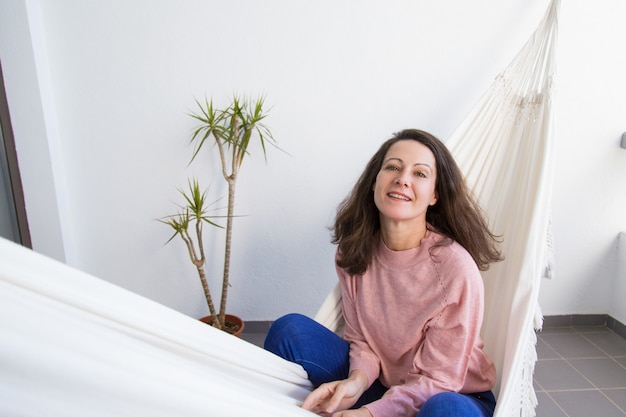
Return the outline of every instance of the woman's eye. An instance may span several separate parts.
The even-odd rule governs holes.
[[[419,171],[415,173],[416,176],[422,178],[426,178],[426,174],[423,172],[421,171]]]
[[[390,165],[386,167],[386,170],[390,170],[394,171],[399,169],[398,167],[393,165]]]

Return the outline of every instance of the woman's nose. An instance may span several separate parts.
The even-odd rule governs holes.
[[[402,172],[399,172],[395,182],[400,185],[407,186],[410,182],[409,177],[409,173],[401,171]]]

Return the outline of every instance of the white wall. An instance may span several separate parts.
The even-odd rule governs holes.
[[[0,4],[0,49],[36,249],[195,317],[207,313],[198,281],[179,241],[164,247],[170,231],[153,220],[171,211],[177,188],[196,172],[208,186],[209,156],[186,168],[192,149],[187,143],[195,123],[185,114],[194,107],[193,97],[213,96],[216,102],[224,104],[232,93],[267,93],[267,103],[273,106],[268,122],[284,153],[270,151],[266,166],[258,149],[245,166],[239,186],[238,212],[246,215],[235,222],[230,311],[248,320],[269,320],[291,311],[314,314],[335,280],[329,231],[335,209],[380,143],[395,131],[409,126],[426,129],[445,139],[531,34],[547,6],[547,0],[343,1],[248,0],[233,2],[198,0],[73,1],[5,0]],[[544,281],[540,300],[545,314],[607,313],[614,279],[617,234],[626,228],[626,150],[619,149],[619,137],[626,128],[624,29],[625,2],[618,0],[585,1],[564,0],[562,10],[556,104],[557,176],[554,193],[554,225],[557,277]],[[213,230],[208,240],[214,245],[212,276],[220,276],[221,233]],[[49,149],[44,172],[37,156],[46,145]],[[42,205],[38,199],[49,193],[53,184],[52,205]],[[223,196],[224,188],[216,177],[212,190]],[[29,133],[31,124],[42,126],[44,131]],[[58,240],[63,251],[43,243]],[[22,104],[26,95],[37,108]],[[29,179],[43,176],[48,185]],[[27,91],[35,81],[39,92]]]
[[[556,174],[553,199],[553,218],[555,238],[556,277],[553,281],[543,280],[540,299],[545,314],[610,313],[622,323],[626,323],[626,316],[610,309],[612,294],[618,290],[614,285],[616,270],[618,232],[626,231],[626,150],[619,147],[621,135],[626,129],[626,57],[622,51],[626,45],[626,29],[622,18],[626,13],[626,2],[607,0],[595,2],[572,1],[564,0],[560,22],[557,92],[555,104],[557,147]],[[626,293],[616,295],[626,302]]]

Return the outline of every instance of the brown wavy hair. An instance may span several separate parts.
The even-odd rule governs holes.
[[[414,140],[426,146],[435,155],[436,165],[436,189],[437,202],[428,208],[426,215],[427,227],[447,237],[439,246],[451,244],[454,239],[470,253],[480,270],[486,270],[492,262],[502,261],[503,257],[498,247],[499,239],[489,229],[483,212],[466,185],[463,175],[446,146],[432,134],[416,129],[406,129],[394,134],[392,138],[386,141],[373,156],[348,196],[339,206],[333,228],[332,243],[338,245],[339,255],[337,265],[351,274],[361,275],[365,272],[371,261],[380,233],[380,224],[379,211],[375,204],[372,190],[385,156],[392,145],[400,140]]]

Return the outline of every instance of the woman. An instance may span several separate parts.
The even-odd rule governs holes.
[[[460,171],[446,147],[437,138],[423,131],[410,129],[399,132],[383,144],[370,161],[351,193],[339,207],[334,226],[333,243],[337,244],[336,267],[342,291],[342,308],[346,323],[343,339],[312,320],[300,315],[288,315],[276,321],[268,333],[265,348],[304,367],[316,388],[301,406],[323,416],[348,417],[431,416],[493,416],[495,400],[491,390],[495,381],[495,366],[484,352],[480,333],[483,311],[483,285],[479,271],[502,259],[495,236],[490,232],[480,209],[469,192]]]

